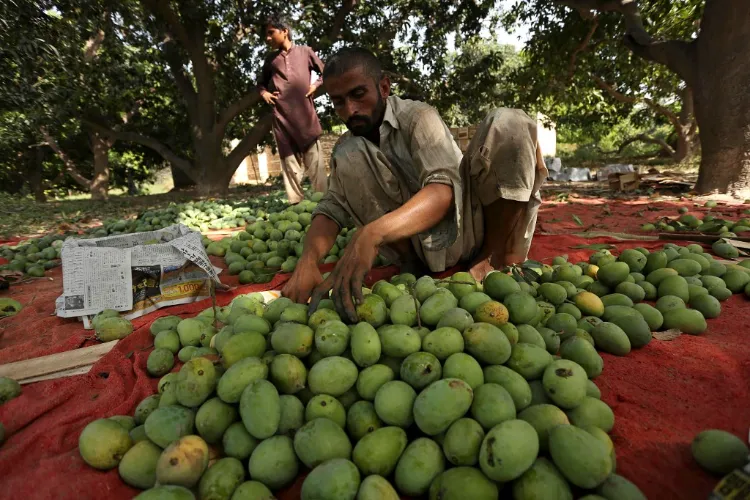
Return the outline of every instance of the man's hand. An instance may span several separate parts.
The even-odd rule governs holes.
[[[282,290],[281,294],[296,303],[306,303],[311,296],[313,290],[324,281],[315,261],[310,263],[299,262],[299,263],[291,277]]]
[[[313,95],[317,91],[317,87],[315,84],[311,84],[308,91],[305,96],[305,97],[309,97]]]
[[[261,96],[266,103],[275,107],[276,101],[279,97],[279,93],[280,92],[276,91],[272,93],[268,91],[264,91],[261,95]]]
[[[313,291],[309,310],[310,314],[315,311],[320,301],[328,296],[328,292],[333,290],[332,299],[339,314],[342,318],[346,318],[352,323],[356,323],[358,319],[354,302],[352,296],[359,305],[363,300],[362,289],[365,275],[372,267],[374,261],[378,254],[378,244],[379,238],[373,236],[366,226],[356,232],[354,236],[347,246],[343,256],[338,262],[328,278]]]

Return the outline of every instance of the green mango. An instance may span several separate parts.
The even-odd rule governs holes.
[[[398,427],[383,427],[363,436],[356,445],[352,453],[352,459],[364,476],[376,474],[386,477],[392,473],[407,444],[407,436],[405,431]]]
[[[259,379],[251,382],[243,391],[240,399],[239,410],[242,421],[249,433],[257,439],[265,439],[276,434],[279,426],[281,409],[279,395],[277,390],[272,383],[264,379]]]
[[[326,461],[336,458],[349,459],[352,453],[352,446],[343,428],[332,420],[325,418],[315,418],[304,425],[294,434],[294,450],[301,461],[309,468],[313,468]]]
[[[528,423],[522,420],[509,420],[501,423],[491,429],[487,434],[480,448],[479,463],[482,472],[490,479],[494,481],[505,482],[516,479],[532,466],[537,456],[539,449],[539,441],[536,430]]]
[[[400,457],[396,467],[394,476],[396,485],[399,491],[406,495],[418,497],[426,493],[434,479],[445,470],[445,459],[441,448],[436,442],[428,438],[418,438],[410,443]]]

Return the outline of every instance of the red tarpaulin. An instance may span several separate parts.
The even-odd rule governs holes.
[[[744,317],[750,309],[744,296],[735,296],[723,303],[721,317],[708,321],[709,330],[701,336],[683,335],[673,341],[655,341],[623,358],[604,354],[605,372],[596,380],[604,400],[615,410],[616,422],[611,434],[617,449],[617,472],[637,484],[648,498],[671,499],[705,499],[717,480],[700,469],[692,458],[689,445],[696,433],[708,428],[721,428],[744,438],[750,418],[750,387],[750,351]],[[134,321],[135,331],[93,366],[89,374],[25,385],[21,396],[0,407],[0,420],[5,426],[8,439],[0,449],[0,490],[8,498],[129,498],[138,492],[122,483],[116,470],[101,473],[85,465],[77,452],[77,438],[86,424],[97,418],[132,413],[142,399],[155,392],[156,380],[146,373],[146,360],[154,342],[147,326],[158,316],[173,314],[189,317],[210,305],[210,300],[195,304],[164,309]],[[80,322],[54,317],[54,299],[62,292],[61,274],[58,268],[44,278],[16,286],[2,294],[20,300],[26,308],[17,316],[0,321],[0,364],[93,345],[92,332],[83,330]],[[618,250],[635,247],[660,248],[664,242],[624,242],[606,238],[586,239],[566,234],[535,237],[530,258],[541,260],[567,253],[573,263],[588,257],[592,250],[570,248],[578,244],[613,243]],[[596,223],[597,206],[565,205],[545,205],[539,221],[543,231],[569,233],[582,230],[573,220],[553,221],[577,214],[587,226]],[[606,221],[615,232],[643,223],[636,213],[644,209],[609,201],[613,216]],[[288,277],[282,274],[266,285],[244,286],[218,296],[218,305],[225,305],[237,294],[279,288]],[[284,499],[297,498],[301,479],[279,496]],[[373,270],[372,280],[391,276],[393,268]],[[236,277],[223,276],[222,281],[236,285]],[[677,212],[674,204],[669,206],[670,214]]]

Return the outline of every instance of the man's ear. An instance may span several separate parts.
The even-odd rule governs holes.
[[[384,74],[381,78],[379,85],[379,91],[382,98],[385,99],[390,95],[390,91],[391,85],[390,78]]]

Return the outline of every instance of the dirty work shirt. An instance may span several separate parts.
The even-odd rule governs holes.
[[[279,50],[274,52],[267,57],[263,66],[258,84],[258,91],[280,92],[274,108],[273,130],[281,158],[305,153],[317,140],[323,132],[313,102],[313,96],[305,97],[311,83],[311,71],[314,70],[322,76],[324,65],[310,47],[301,45],[292,45],[288,51]],[[321,77],[315,84],[319,86],[323,82]]]
[[[536,122],[521,110],[502,108],[491,111],[479,126],[463,158],[449,130],[435,109],[426,104],[390,96],[387,101],[386,111],[380,130],[380,147],[365,139],[347,133],[339,140],[332,153],[328,192],[313,213],[325,215],[342,226],[353,225],[362,226],[401,206],[428,183],[439,183],[453,186],[455,205],[447,217],[431,229],[410,239],[420,259],[434,272],[440,272],[462,261],[468,261],[478,253],[484,240],[483,207],[501,198],[528,203],[525,218],[518,226],[519,246],[513,251],[526,257],[532,239],[541,198],[538,191],[547,175],[547,168],[536,160],[537,134]],[[489,221],[499,225],[505,221]]]

